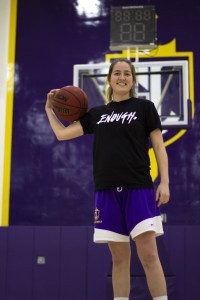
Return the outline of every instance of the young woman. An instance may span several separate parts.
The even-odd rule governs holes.
[[[167,300],[167,291],[165,278],[158,254],[156,240],[156,236],[163,234],[163,230],[159,207],[169,201],[168,159],[162,136],[160,119],[153,103],[148,100],[139,99],[135,97],[134,89],[136,82],[135,70],[133,65],[128,59],[118,59],[111,64],[107,78],[109,84],[108,95],[109,104],[92,108],[79,120],[66,127],[61,124],[52,111],[51,100],[56,90],[50,91],[47,96],[46,111],[50,124],[58,140],[67,140],[87,134],[94,134],[93,164],[95,189],[95,219],[94,242],[107,242],[111,253],[113,265],[112,274],[114,300],[128,300],[130,292],[130,237],[135,241],[138,255],[145,272],[149,290],[154,300]],[[150,140],[156,156],[160,177],[160,183],[155,194],[150,171],[150,162],[148,154]]]

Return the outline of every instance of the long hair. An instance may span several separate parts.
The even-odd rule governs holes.
[[[109,71],[107,77],[107,83],[111,82],[110,81],[111,76],[114,66],[119,62],[123,62],[127,63],[130,67],[133,79],[134,84],[131,89],[129,93],[130,98],[136,96],[135,89],[136,79],[136,75],[135,68],[131,61],[125,58],[119,58],[121,59],[117,59],[112,62],[109,68]],[[113,90],[110,84],[107,90],[107,97],[108,101],[110,101],[112,100]]]

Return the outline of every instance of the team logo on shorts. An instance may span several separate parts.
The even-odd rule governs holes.
[[[100,220],[100,210],[97,208],[96,207],[94,214],[94,223],[102,223],[102,220]]]

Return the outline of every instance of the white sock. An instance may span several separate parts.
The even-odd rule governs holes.
[[[114,298],[114,300],[129,300],[129,298],[125,297],[116,297],[118,298]]]
[[[159,297],[153,298],[153,300],[168,300],[168,296],[161,296]]]

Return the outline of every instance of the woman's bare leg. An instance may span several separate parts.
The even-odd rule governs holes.
[[[135,238],[136,246],[138,255],[145,272],[148,286],[152,297],[153,298],[161,296],[166,296],[167,294],[166,282],[163,271],[158,254],[158,253],[155,234],[154,232],[147,232],[142,234]]]
[[[130,243],[126,242],[109,242],[108,244],[112,257],[113,266],[112,269],[112,281],[113,287],[114,297],[127,297],[128,299],[130,292],[130,258],[131,256]]]

